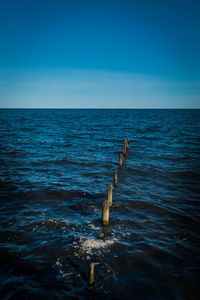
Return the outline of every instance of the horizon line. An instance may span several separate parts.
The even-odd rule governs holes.
[[[170,109],[171,110],[200,110],[200,108],[189,108],[185,107],[179,108],[181,107],[173,108],[153,108],[149,107],[143,108],[129,107],[131,108],[123,107],[115,107],[117,108],[111,107],[76,107],[62,107],[64,108],[58,107],[0,107],[0,109],[43,109],[56,109],[58,110],[67,109],[71,110],[80,109],[84,110],[89,109],[110,110],[120,109],[129,110],[137,110],[147,109],[164,110]]]

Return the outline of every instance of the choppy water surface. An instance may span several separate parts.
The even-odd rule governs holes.
[[[199,273],[200,269],[199,203],[200,155],[200,110],[189,110],[0,110],[1,183],[0,228],[0,246],[1,282],[0,291],[1,299],[77,299],[171,299],[200,299]],[[113,172],[118,169],[118,184],[113,191],[113,207],[110,213],[110,225],[105,231],[105,239],[101,240],[96,237],[101,230],[101,205],[106,196],[106,184],[112,184]],[[131,140],[128,156],[122,167],[118,168],[118,155],[127,134]],[[89,288],[86,277],[90,262],[95,262],[95,286]]]

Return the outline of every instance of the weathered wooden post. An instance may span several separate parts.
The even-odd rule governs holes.
[[[123,145],[123,154],[126,155],[127,153],[128,148],[129,149],[128,141],[129,140],[125,139]]]
[[[126,141],[126,148],[129,149],[129,144],[128,139],[124,140]]]
[[[122,153],[120,153],[119,156],[119,166],[122,166],[124,158],[123,157]]]
[[[108,201],[107,199],[103,201],[102,206],[102,225],[105,226],[109,225],[109,206],[110,206]]]
[[[112,185],[107,185],[107,199],[109,203],[110,206],[112,206]]]
[[[115,186],[117,183],[117,171],[114,172],[114,177],[113,182]]]
[[[98,233],[98,238],[103,239],[104,237],[104,233],[102,232],[100,233]]]
[[[124,140],[123,147],[123,154],[126,155],[127,150],[126,141],[127,140]]]
[[[128,136],[126,136],[127,138],[127,142],[129,145],[130,142],[130,138],[129,140]]]
[[[94,263],[91,263],[90,266],[89,274],[88,279],[88,283],[89,285],[93,285],[94,283]]]

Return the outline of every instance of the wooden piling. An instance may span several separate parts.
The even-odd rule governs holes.
[[[109,203],[110,206],[112,206],[112,185],[107,185],[107,199]]]
[[[127,155],[127,152],[129,148],[128,141],[129,140],[125,139],[123,145],[123,154],[126,155]]]
[[[126,155],[127,151],[126,140],[124,140],[123,147],[123,154]]]
[[[126,141],[126,147],[128,151],[129,148],[129,143],[128,139],[124,140]]]
[[[102,225],[105,226],[109,225],[109,206],[110,206],[108,201],[107,199],[103,201],[102,206]]]
[[[121,152],[119,155],[119,166],[122,166],[124,158]]]
[[[104,237],[104,233],[102,232],[100,233],[98,233],[98,238],[103,239]]]
[[[117,171],[114,172],[114,177],[113,182],[115,186],[117,183]]]
[[[88,279],[88,283],[89,285],[93,285],[94,283],[94,263],[91,263],[90,266],[89,274]]]

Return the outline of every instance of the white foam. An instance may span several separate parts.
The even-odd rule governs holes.
[[[81,245],[81,247],[85,252],[90,253],[91,251],[92,250],[106,248],[113,244],[114,242],[111,240],[104,241],[96,239],[90,239],[83,241]]]
[[[89,224],[89,228],[90,226],[93,230],[98,231],[102,228],[98,226],[97,227],[91,223]]]

